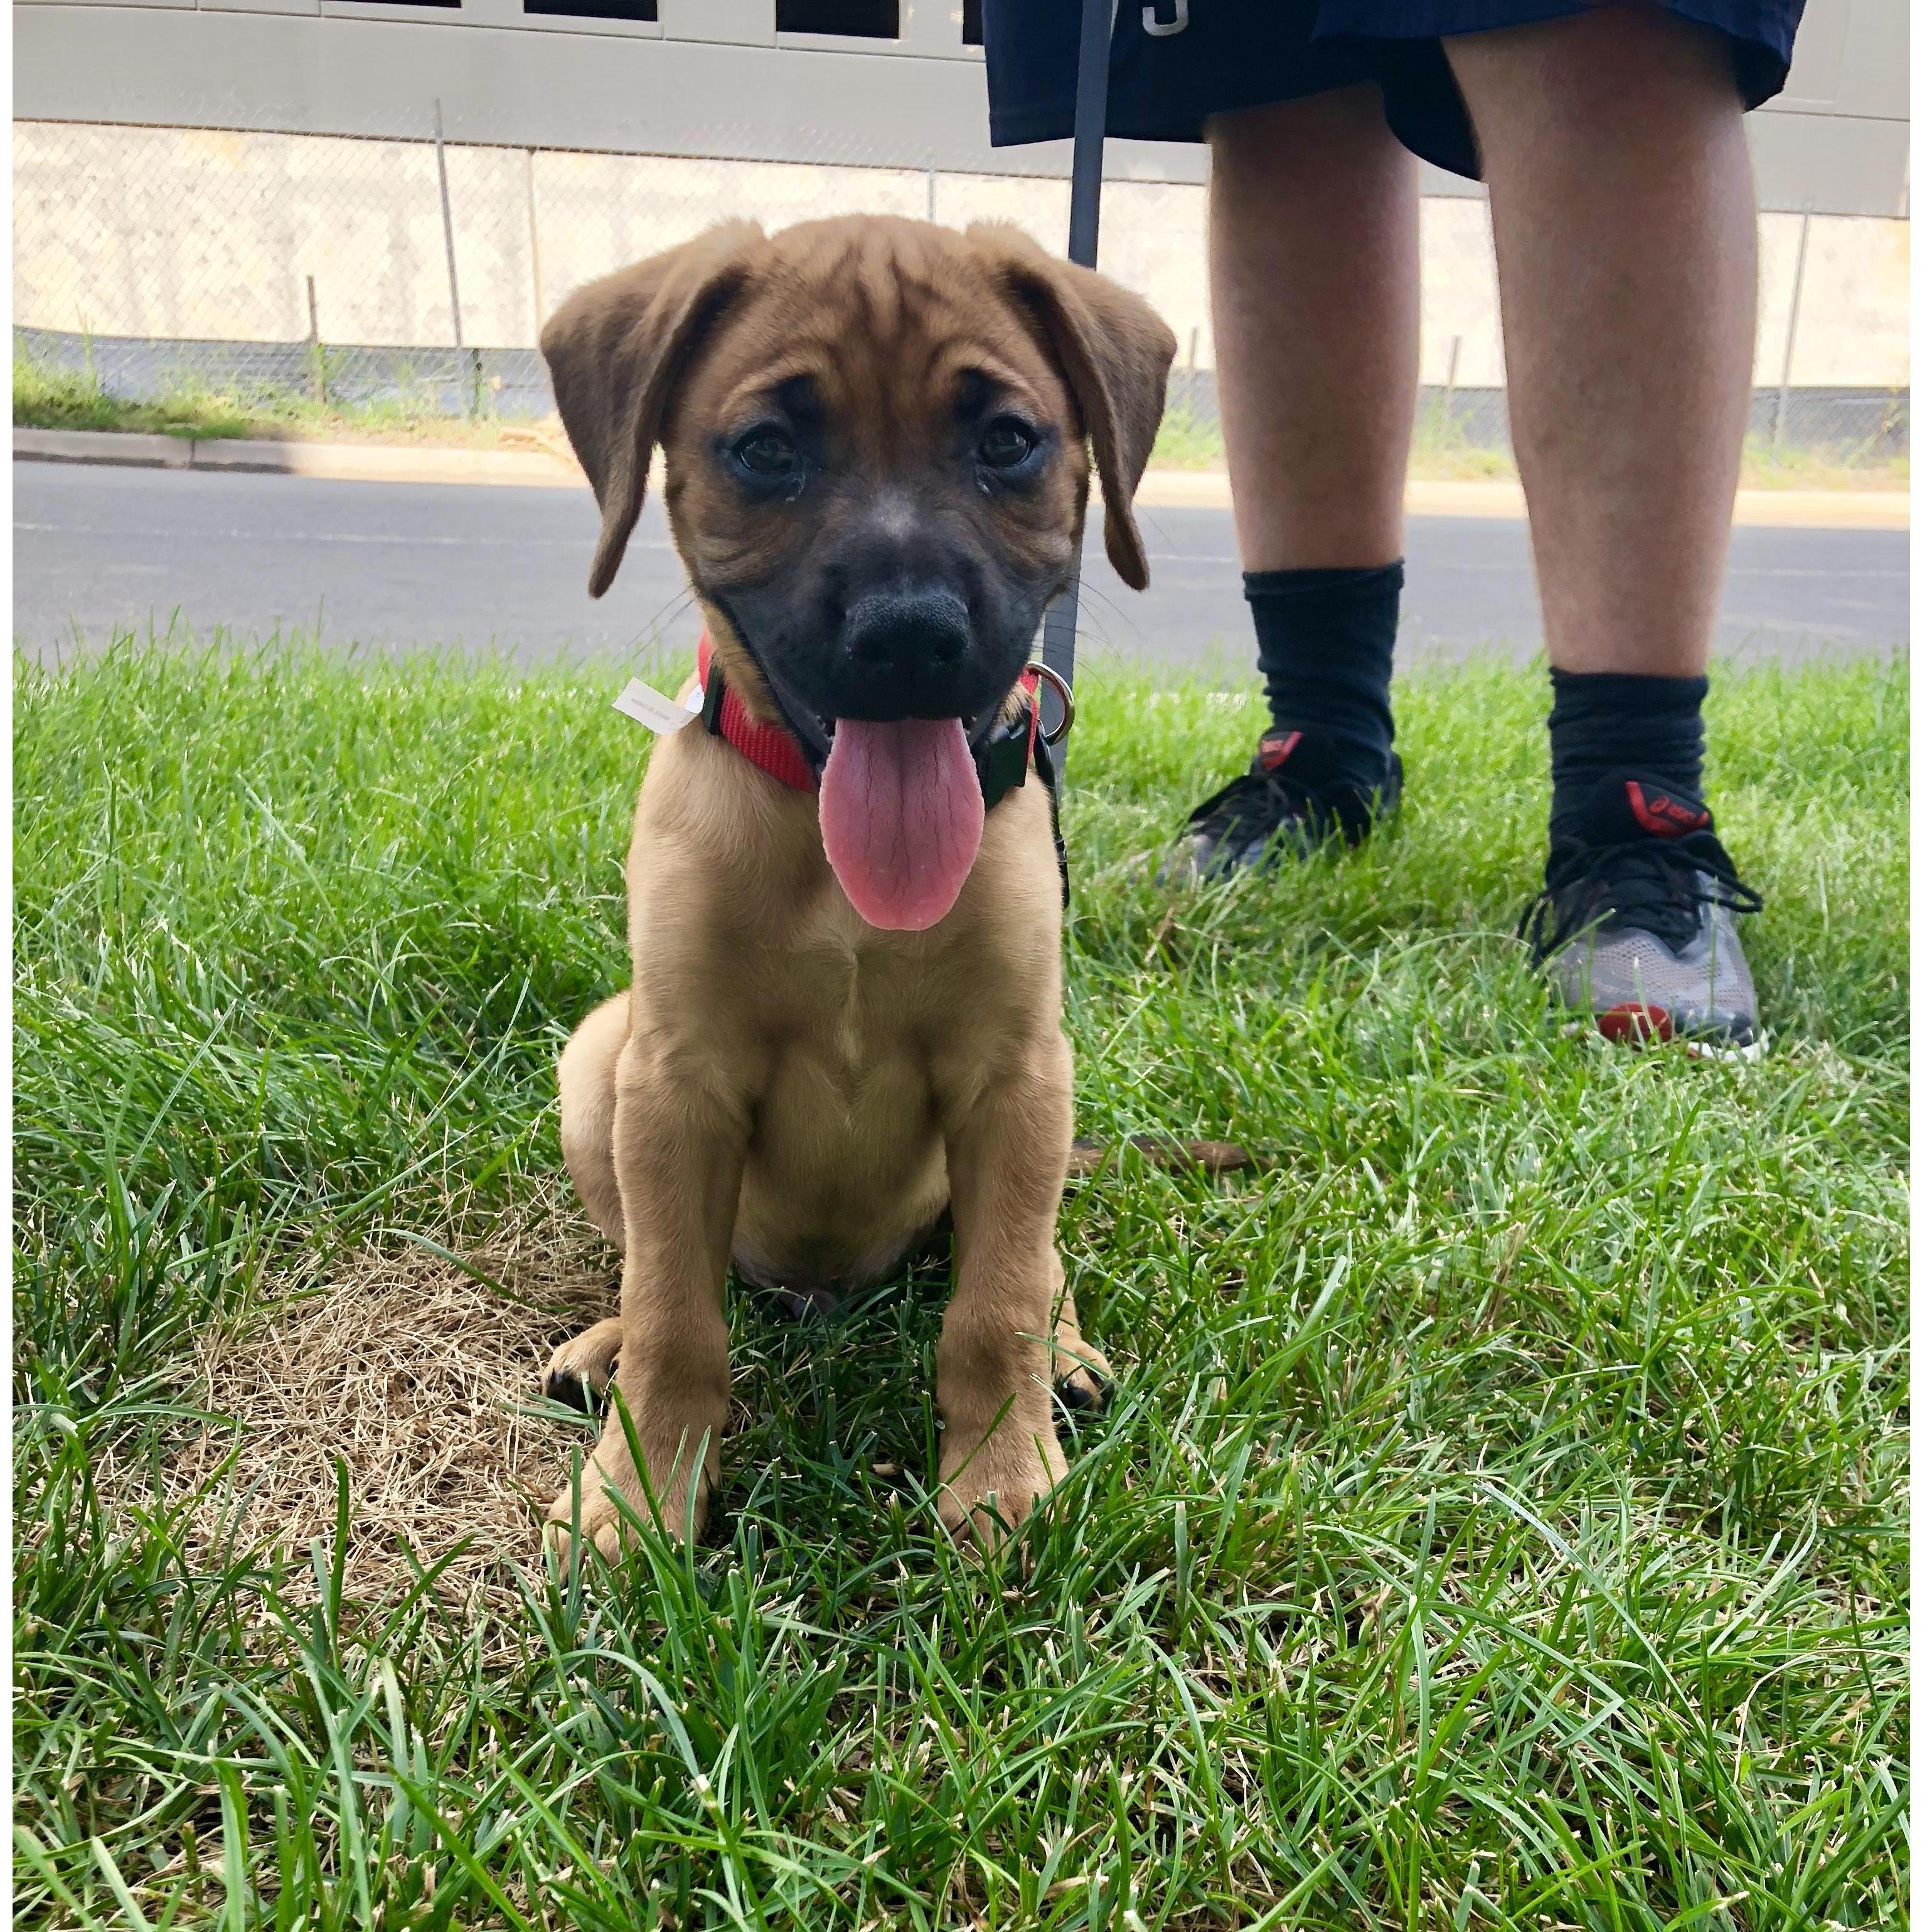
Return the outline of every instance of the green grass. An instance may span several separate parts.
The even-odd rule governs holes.
[[[502,424],[488,408],[476,417],[452,416],[406,394],[380,400],[350,403],[267,385],[218,387],[184,369],[159,401],[130,401],[113,394],[91,370],[73,370],[39,361],[16,348],[14,366],[14,421],[17,426],[166,434],[202,440],[246,438],[421,442],[490,447],[507,440],[530,441],[529,425]]]
[[[1910,460],[1904,456],[1876,456],[1868,448],[1855,447],[1822,452],[1791,448],[1775,450],[1768,438],[1752,437],[1744,447],[1740,475],[1740,487],[1756,490],[1904,490],[1910,488]],[[1455,423],[1425,413],[1418,422],[1410,448],[1408,474],[1415,481],[1514,481],[1518,474],[1512,450],[1473,440]],[[1226,467],[1226,456],[1219,421],[1175,406],[1163,418],[1152,454],[1153,467],[1189,470],[1215,470]]]
[[[1489,446],[1471,440],[1457,425],[1425,415],[1417,424],[1410,450],[1408,474],[1414,480],[1509,480],[1517,475],[1513,455],[1508,448]],[[1187,470],[1216,470],[1226,467],[1226,452],[1219,419],[1200,416],[1190,408],[1171,406],[1162,420],[1151,457],[1151,467]]]
[[[1150,460],[1150,467],[1204,471],[1225,468],[1226,452],[1218,419],[1198,416],[1192,409],[1177,405],[1168,407],[1162,418]]]
[[[1906,455],[1875,455],[1868,447],[1856,446],[1834,451],[1774,446],[1769,436],[1753,436],[1747,440],[1742,457],[1742,480],[1744,487],[1762,490],[1910,489],[1910,460]]]
[[[1600,1048],[1567,1035],[1508,934],[1537,865],[1544,784],[1539,680],[1496,665],[1408,679],[1397,703],[1410,788],[1402,826],[1354,856],[1190,900],[1150,884],[1148,862],[1200,789],[1238,764],[1257,711],[1202,689],[1090,676],[1072,747],[1069,993],[1082,1130],[1238,1136],[1279,1164],[1220,1183],[1125,1164],[1069,1194],[1062,1238],[1088,1328],[1121,1374],[1114,1408],[1082,1431],[1058,1507],[990,1570],[956,1557],[932,1528],[931,1360],[945,1282],[932,1270],[814,1328],[734,1290],[734,1369],[750,1422],[728,1443],[716,1528],[688,1558],[650,1544],[580,1588],[543,1580],[489,1616],[448,1610],[428,1586],[373,1603],[344,1587],[337,1547],[190,1550],[182,1511],[142,1503],[185,1430],[184,1361],[211,1322],[252,1322],[345,1247],[399,1229],[459,1250],[536,1204],[557,1166],[550,1068],[566,1030],[624,976],[620,862],[644,741],[581,674],[126,646],[54,674],[16,665],[16,1917],[21,1926],[687,1927],[1860,1928],[1904,1924],[1906,682],[1902,667],[1720,673],[1709,706],[1714,797],[1725,836],[1769,904],[1749,934],[1774,1046],[1751,1068]]]

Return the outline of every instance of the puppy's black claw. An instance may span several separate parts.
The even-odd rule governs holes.
[[[597,1400],[586,1380],[574,1372],[553,1370],[546,1378],[545,1393],[548,1400],[589,1415],[595,1413],[598,1406]]]
[[[1058,1382],[1055,1386],[1056,1396],[1069,1411],[1076,1414],[1097,1413],[1106,1407],[1113,1396],[1114,1384],[1088,1367]]]

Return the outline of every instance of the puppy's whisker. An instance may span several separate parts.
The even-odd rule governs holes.
[[[1130,629],[1138,632],[1141,628],[1133,613],[1123,606],[1110,594],[1096,587],[1083,590],[1083,608],[1090,602],[1098,606],[1102,613],[1124,625]],[[1082,628],[1076,624],[1076,635]]]
[[[1124,644],[1108,632],[1076,626],[1076,654],[1088,664],[1102,663],[1115,668],[1145,665],[1155,655],[1144,648],[1144,638],[1136,633],[1136,641],[1143,647],[1137,650],[1132,644]]]
[[[688,587],[667,600],[646,621],[646,629],[655,629],[695,606],[695,595]]]

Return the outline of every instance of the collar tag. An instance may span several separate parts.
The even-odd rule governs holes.
[[[632,679],[613,703],[613,708],[660,735],[676,731],[692,722],[703,706],[703,687],[695,687],[688,698],[682,701],[671,699],[640,680]]]

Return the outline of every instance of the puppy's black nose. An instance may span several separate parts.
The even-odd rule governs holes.
[[[988,702],[980,643],[965,596],[934,577],[922,576],[871,584],[837,605],[832,650],[819,682],[826,716],[886,722],[913,718],[937,719],[976,715]]]
[[[972,644],[970,616],[964,601],[950,590],[931,586],[910,590],[880,590],[867,593],[850,604],[846,614],[844,642],[856,666],[918,683],[934,671],[947,672],[960,664]]]

